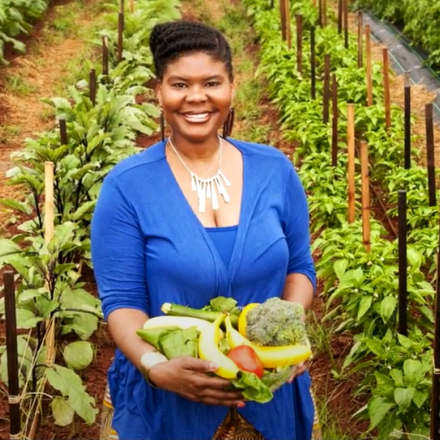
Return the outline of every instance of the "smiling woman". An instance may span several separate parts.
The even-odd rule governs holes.
[[[169,138],[118,164],[105,179],[92,221],[92,258],[105,318],[118,349],[109,376],[108,408],[114,408],[112,437],[122,440],[265,439],[308,440],[312,438],[314,406],[310,391],[310,377],[302,368],[297,370],[303,373],[277,391],[274,398],[268,403],[245,402],[240,391],[231,391],[230,381],[212,374],[218,367],[208,361],[190,357],[167,359],[135,334],[148,318],[160,315],[162,303],[168,302],[202,308],[217,296],[233,297],[240,304],[261,303],[272,297],[280,297],[308,308],[313,298],[315,275],[311,256],[307,205],[304,191],[292,165],[284,155],[274,148],[219,136],[219,131],[229,116],[234,96],[233,72],[230,47],[224,36],[215,29],[196,22],[173,22],[155,26],[150,39],[158,82],[157,93],[164,117],[173,133]]]

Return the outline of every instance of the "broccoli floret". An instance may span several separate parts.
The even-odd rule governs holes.
[[[307,335],[303,318],[304,312],[302,305],[274,297],[255,307],[248,312],[246,316],[246,335],[248,339],[257,344],[263,346],[280,346],[287,345],[302,344],[307,342]]]

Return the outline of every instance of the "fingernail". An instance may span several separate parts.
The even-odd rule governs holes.
[[[238,408],[242,408],[245,407],[245,403],[243,402],[239,402],[237,405]]]
[[[217,371],[218,369],[218,365],[216,364],[217,363],[211,362],[209,366],[209,369],[212,371]]]

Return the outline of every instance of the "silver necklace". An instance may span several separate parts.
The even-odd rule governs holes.
[[[225,187],[231,185],[227,178],[223,174],[221,170],[222,160],[222,141],[219,136],[219,163],[217,173],[210,178],[205,179],[198,176],[189,168],[174,146],[170,136],[168,140],[171,147],[186,169],[187,169],[191,176],[192,191],[196,191],[198,199],[198,212],[205,212],[206,203],[206,199],[211,199],[211,206],[215,211],[219,208],[217,192],[221,195],[226,203],[230,202],[230,198]]]

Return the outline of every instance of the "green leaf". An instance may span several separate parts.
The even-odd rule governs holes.
[[[384,322],[386,324],[393,314],[396,308],[397,304],[397,299],[393,296],[388,296],[382,300],[380,307],[380,313],[381,317]]]
[[[60,391],[63,396],[68,398],[67,402],[86,423],[91,424],[95,421],[96,414],[98,413],[98,409],[95,408],[95,401],[89,394],[85,392],[85,388],[82,383],[81,378],[71,369],[57,365],[46,369],[46,376],[50,385],[57,390]]]
[[[424,391],[416,390],[413,399],[413,401],[418,408],[421,409],[424,404],[430,396],[430,393],[426,390]]]
[[[55,424],[59,426],[66,426],[72,423],[74,415],[74,410],[69,404],[63,397],[55,396],[52,401],[51,404],[52,413],[54,417]]]
[[[0,205],[2,205],[8,208],[14,209],[14,210],[25,213],[25,214],[30,215],[32,212],[32,207],[25,203],[17,200],[11,199],[0,199]]]
[[[374,372],[377,384],[377,389],[380,393],[380,394],[385,396],[392,397],[394,393],[395,387],[394,381],[392,379],[385,375],[377,372]]]
[[[377,427],[387,414],[395,405],[394,403],[390,403],[380,396],[376,396],[371,399],[368,403],[368,413],[370,418],[370,422],[369,431]]]
[[[359,306],[357,317],[358,322],[370,309],[372,302],[372,296],[363,296],[361,300]]]
[[[415,386],[424,379],[422,364],[419,360],[408,359],[404,361],[403,367],[405,382],[409,385]]]
[[[396,387],[402,387],[404,386],[403,373],[401,370],[397,369],[393,369],[390,371],[390,375],[393,379],[395,383]]]
[[[402,411],[406,411],[410,405],[413,398],[416,390],[412,387],[408,387],[410,388],[397,388],[394,392],[394,398],[399,407]]]
[[[339,280],[341,280],[348,266],[348,260],[346,259],[340,259],[336,261],[333,266],[334,271]]]
[[[414,268],[420,268],[420,267],[422,263],[422,258],[419,252],[413,247],[408,247],[407,251],[407,255],[408,263]]]
[[[89,342],[83,341],[76,341],[66,346],[63,351],[64,360],[69,367],[75,370],[80,370],[84,369],[90,365],[93,359],[94,355],[92,346]]]
[[[43,321],[43,317],[36,317],[31,311],[23,309],[19,309],[16,311],[17,327],[19,329],[31,329],[35,327],[37,323]]]

